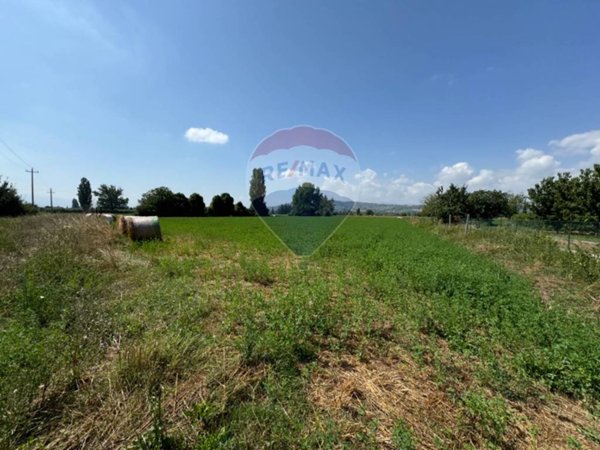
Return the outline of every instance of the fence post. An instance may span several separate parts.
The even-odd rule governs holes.
[[[453,215],[449,214],[449,218],[448,225],[450,226],[452,223],[452,216]]]
[[[469,228],[469,224],[470,214],[468,214],[466,215],[465,230],[464,229],[466,235],[467,233]]]
[[[571,226],[569,223],[568,228],[568,250],[570,253],[571,249]]]

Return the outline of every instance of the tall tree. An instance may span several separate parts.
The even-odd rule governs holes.
[[[333,215],[334,211],[334,201],[324,195],[322,195],[319,201],[319,204],[318,215],[323,216],[329,216]]]
[[[100,210],[109,212],[116,211],[120,209],[124,209],[128,207],[128,198],[123,198],[123,189],[113,185],[101,184],[97,191],[92,192],[97,196],[97,208]]]
[[[266,188],[263,168],[253,168],[252,177],[250,183],[250,189],[249,193],[252,207],[257,215],[264,216],[269,215],[269,211],[265,202]]]
[[[81,180],[77,190],[77,194],[80,206],[84,211],[88,211],[92,205],[92,190],[91,185],[88,179],[84,177]]]
[[[215,195],[212,200],[209,209],[209,215],[217,217],[220,216],[234,216],[234,200],[229,193],[224,193],[220,195]]]
[[[74,209],[80,209],[80,206],[78,201],[76,200],[78,199],[72,199],[72,203],[71,208]]]
[[[322,194],[319,188],[314,186],[312,183],[304,183],[297,188],[293,195],[292,202],[291,215],[302,216],[330,215],[333,214],[333,201]]]
[[[190,212],[192,216],[196,217],[205,216],[206,214],[206,206],[204,200],[202,196],[196,193],[192,193],[189,198],[190,208]]]
[[[182,193],[176,193],[173,198],[174,202],[173,208],[176,213],[173,215],[180,216],[191,216],[191,207],[188,198]]]
[[[498,217],[510,215],[510,211],[508,194],[498,190],[478,190],[469,194],[467,201],[468,212],[472,218],[488,220]]]

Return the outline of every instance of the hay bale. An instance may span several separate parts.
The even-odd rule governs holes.
[[[118,228],[121,233],[129,237],[133,240],[151,240],[153,239],[162,240],[160,225],[158,217],[154,216],[143,217],[139,216],[120,216],[118,223]]]

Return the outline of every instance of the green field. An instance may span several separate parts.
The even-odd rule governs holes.
[[[392,218],[349,217],[322,247],[314,244],[338,224],[325,218],[301,218],[301,227],[282,218],[270,219],[296,253],[313,255],[298,258],[256,218],[161,219],[164,242],[130,243],[100,221],[78,217],[39,216],[0,221],[0,447],[43,448],[279,448],[442,448],[592,448],[600,446],[600,327],[596,305],[600,263],[582,253],[564,253],[552,258],[554,242],[546,237],[484,230],[469,235]],[[542,291],[535,275],[541,271],[548,279]]]
[[[345,220],[346,216],[340,215],[326,217],[310,217],[288,216],[264,217],[262,219],[266,225],[283,244],[288,247],[291,251],[300,256],[311,256]]]

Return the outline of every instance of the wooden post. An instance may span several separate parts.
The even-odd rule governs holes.
[[[466,218],[465,227],[465,234],[467,234],[469,228],[469,224],[470,214],[467,214]]]

